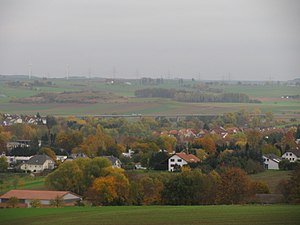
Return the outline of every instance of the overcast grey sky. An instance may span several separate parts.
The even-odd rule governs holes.
[[[286,80],[300,77],[300,0],[85,0],[0,0],[0,74],[28,74],[28,64],[32,64],[32,73],[39,76],[60,77],[66,76],[66,65],[70,64],[70,75],[87,75],[90,67],[94,76],[111,77],[115,67],[115,76],[136,78],[137,76],[164,77],[168,74],[175,77],[210,79],[261,80]]]

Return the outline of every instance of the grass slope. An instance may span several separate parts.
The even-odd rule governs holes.
[[[207,224],[214,224],[231,225],[240,224],[251,225],[255,224],[260,225],[299,224],[300,218],[300,206],[282,205],[270,205],[266,206],[260,205],[248,205],[242,206],[238,205],[232,206],[139,206],[141,207],[133,206],[113,207],[83,208],[73,207],[67,208],[33,209],[4,209],[0,210],[1,225],[23,224],[30,225],[38,224],[49,225],[57,224],[55,225],[71,225],[75,224],[80,225],[91,225],[95,224],[108,225],[136,225],[153,224],[158,225]]]
[[[32,177],[26,174],[1,174],[0,179],[3,182],[0,187],[0,194],[8,191],[14,189],[24,189],[41,190],[46,189],[45,184],[45,177]]]
[[[271,193],[278,193],[277,187],[278,185],[281,180],[287,180],[291,177],[290,176],[291,171],[270,170],[269,170],[267,170],[261,173],[250,175],[251,179],[265,182],[269,187]]]

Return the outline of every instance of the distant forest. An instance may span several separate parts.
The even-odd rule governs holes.
[[[190,91],[174,89],[154,88],[147,88],[145,89],[136,90],[135,92],[135,96],[141,98],[153,98],[157,97],[164,98],[169,98],[182,102],[223,102],[244,103],[261,103],[261,101],[255,99],[251,99],[248,95],[241,93],[210,93],[199,91]]]

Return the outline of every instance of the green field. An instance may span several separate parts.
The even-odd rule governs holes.
[[[211,86],[215,88],[221,89],[225,92],[245,93],[251,97],[262,100],[262,104],[228,103],[193,103],[179,102],[168,99],[162,99],[134,98],[134,90],[145,88],[170,88],[192,90],[191,87],[197,83],[190,81],[184,81],[185,86],[180,86],[176,80],[166,80],[162,85],[143,86],[136,81],[131,81],[132,85],[120,84],[108,85],[102,80],[76,80],[50,79],[54,86],[42,87],[35,87],[31,88],[25,87],[13,88],[1,81],[0,86],[0,112],[4,113],[19,114],[35,114],[38,112],[42,115],[86,115],[119,114],[125,115],[138,114],[153,116],[161,115],[168,116],[194,114],[203,114],[207,115],[216,114],[220,115],[227,112],[235,112],[244,109],[250,112],[258,108],[263,112],[273,112],[277,118],[288,120],[292,118],[300,120],[300,103],[298,100],[286,99],[280,99],[284,95],[299,95],[300,91],[298,87],[288,86],[284,85],[276,86],[251,85],[251,86],[231,84],[225,85]],[[10,103],[10,100],[32,96],[42,92],[52,92],[79,91],[82,90],[105,91],[111,92],[117,95],[128,97],[128,102],[114,102],[90,104],[67,103],[34,104]]]
[[[76,207],[62,208],[36,209],[32,208],[26,209],[0,209],[0,220],[2,225],[15,225],[19,224],[34,225],[54,225],[88,225],[92,224],[103,225],[152,225],[184,225],[201,224],[205,225],[209,224],[238,225],[242,224],[247,225],[280,225],[278,224],[290,225],[299,224],[300,218],[300,206],[288,205],[232,205],[228,206],[130,206],[83,208]]]

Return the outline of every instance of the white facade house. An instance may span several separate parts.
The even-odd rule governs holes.
[[[102,157],[107,159],[111,161],[113,169],[114,168],[121,168],[122,166],[122,165],[121,161],[117,158],[113,156],[102,156]]]
[[[296,149],[294,150],[290,150],[285,152],[282,156],[283,159],[287,159],[291,162],[297,162],[295,161],[300,160],[300,150]]]
[[[168,171],[172,172],[175,171],[179,170],[182,166],[187,165],[190,163],[195,163],[200,162],[200,159],[195,156],[196,155],[191,154],[187,154],[183,152],[179,153],[177,153],[171,156],[168,160]]]
[[[26,172],[37,173],[38,173],[43,171],[47,169],[54,169],[54,165],[55,165],[54,161],[49,157],[46,155],[36,155],[32,157],[28,160],[28,161],[21,165],[20,169]]]
[[[264,154],[263,156],[264,168],[266,169],[275,170],[279,170],[279,163],[282,159],[279,157],[273,154]]]

